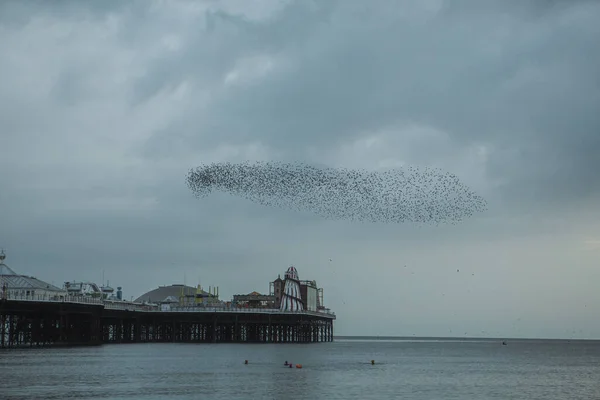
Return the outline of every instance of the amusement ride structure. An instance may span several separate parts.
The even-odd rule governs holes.
[[[281,301],[280,308],[281,311],[303,311],[304,309],[303,302],[301,298],[300,282],[296,268],[294,266],[290,266],[285,273],[284,288]]]

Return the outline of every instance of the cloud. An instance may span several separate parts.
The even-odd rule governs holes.
[[[592,173],[597,166],[598,128],[600,121],[595,111],[599,98],[596,69],[600,64],[600,55],[592,50],[597,29],[591,16],[599,11],[596,3],[582,3],[569,7],[559,3],[553,7],[518,6],[514,1],[500,7],[486,1],[477,6],[470,2],[445,3],[435,2],[398,9],[395,2],[385,2],[375,9],[356,2],[296,2],[284,9],[276,18],[258,23],[223,11],[214,14],[214,28],[210,35],[198,35],[190,47],[206,51],[215,36],[224,41],[227,51],[210,63],[201,62],[199,52],[182,52],[161,62],[177,68],[160,67],[146,76],[145,81],[166,83],[196,69],[209,69],[212,83],[204,82],[201,87],[211,91],[213,100],[200,108],[192,104],[191,120],[175,122],[174,128],[162,133],[170,138],[178,131],[192,149],[215,140],[243,141],[258,137],[291,157],[306,158],[308,148],[334,151],[364,137],[366,133],[387,131],[394,135],[405,126],[411,125],[444,132],[451,143],[459,146],[486,149],[487,159],[484,166],[487,178],[498,183],[505,199],[516,198],[551,205],[553,199],[568,201],[598,193],[598,181]],[[253,76],[254,84],[230,85],[245,62],[245,76]],[[423,138],[421,146],[439,146],[439,138]],[[454,148],[449,147],[446,154],[453,154]],[[206,129],[219,134],[202,133]]]
[[[295,261],[302,276],[313,276],[333,294],[328,300],[340,314],[341,328],[350,334],[378,322],[362,323],[355,314],[381,304],[398,304],[404,294],[394,292],[392,283],[350,311],[340,300],[348,292],[362,292],[365,280],[377,275],[411,282],[392,268],[408,256],[428,277],[410,283],[410,304],[420,304],[430,317],[419,317],[418,306],[402,320],[409,326],[430,326],[433,319],[456,329],[459,323],[446,316],[432,292],[445,290],[443,275],[460,263],[489,272],[478,280],[478,298],[445,299],[449,307],[467,307],[463,315],[479,333],[478,319],[487,320],[485,308],[499,310],[487,322],[501,331],[503,322],[524,307],[516,298],[527,299],[530,318],[550,312],[532,299],[537,294],[552,304],[552,295],[535,280],[568,264],[578,266],[552,281],[587,282],[596,278],[586,266],[596,262],[594,251],[580,255],[581,236],[597,234],[597,202],[600,192],[600,114],[600,54],[597,50],[599,3],[594,1],[448,1],[378,1],[291,1],[262,1],[251,6],[245,1],[52,2],[5,1],[0,4],[0,122],[0,245],[7,248],[11,267],[51,280],[92,279],[103,269],[134,295],[181,278],[184,271],[220,285],[224,294],[266,289],[266,282]],[[488,201],[489,212],[458,227],[431,229],[326,222],[307,214],[273,210],[221,195],[198,201],[184,184],[187,170],[204,163],[247,160],[301,161],[336,167],[380,169],[410,165],[434,167],[453,173]],[[565,303],[574,308],[598,295],[585,285]],[[345,271],[334,276],[321,260],[343,259]],[[591,335],[600,336],[600,327],[582,314],[579,324]],[[498,260],[493,251],[522,255],[527,261],[507,257]],[[402,334],[402,323],[389,324],[388,332]],[[465,281],[456,281],[457,291],[472,290]],[[545,333],[561,335],[559,322]],[[522,285],[510,283],[526,270]],[[541,319],[528,333],[547,326]]]

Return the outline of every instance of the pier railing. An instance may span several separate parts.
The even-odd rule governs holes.
[[[8,292],[0,294],[0,298],[8,300],[18,301],[39,302],[68,303],[73,303],[101,305],[106,309],[135,311],[144,312],[165,312],[188,313],[242,313],[291,315],[298,314],[335,318],[335,313],[327,309],[311,311],[306,310],[302,311],[282,311],[278,309],[266,308],[249,308],[227,307],[201,306],[175,306],[173,305],[162,308],[156,305],[128,302],[114,301],[86,296],[52,295],[24,295]]]
[[[271,314],[299,314],[319,316],[335,317],[335,313],[328,310],[310,311],[280,311],[279,309],[261,308],[247,308],[225,307],[188,306],[170,306],[162,308],[157,306],[135,303],[119,303],[105,302],[104,305],[106,309],[114,309],[134,311],[153,312],[165,312],[188,313],[238,313]]]
[[[183,312],[182,313],[188,312],[201,313],[216,313],[218,312],[235,313],[282,314],[288,314],[286,315],[299,314],[321,316],[335,317],[335,313],[326,310],[318,311],[310,311],[306,310],[300,311],[281,311],[280,309],[262,308],[246,308],[224,307],[196,307],[192,306],[186,307],[179,306],[175,307],[171,306],[169,309],[155,311]]]
[[[24,294],[24,295],[7,292],[8,293],[3,293],[0,297],[7,300],[21,301],[40,302],[47,302],[70,303],[93,304],[102,305],[103,303],[102,299],[85,296],[54,295],[46,295],[48,294],[38,295],[39,294],[30,295]]]
[[[132,303],[104,301],[104,308],[107,309],[121,310],[134,311],[160,311],[157,306],[149,305],[138,303]]]

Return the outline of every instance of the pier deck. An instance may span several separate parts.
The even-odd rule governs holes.
[[[100,301],[81,302],[71,299],[52,301],[1,299],[0,304],[0,348],[72,345],[95,345],[115,343],[172,342],[207,343],[304,343],[333,341],[334,314],[326,312],[307,311],[297,312],[284,312],[274,309],[176,308],[169,311],[163,311],[133,306],[129,309]]]

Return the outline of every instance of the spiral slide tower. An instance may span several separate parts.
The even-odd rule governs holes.
[[[282,296],[280,310],[283,311],[303,311],[304,309],[301,297],[300,284],[297,271],[294,266],[290,266],[287,270],[285,274],[284,288]]]

